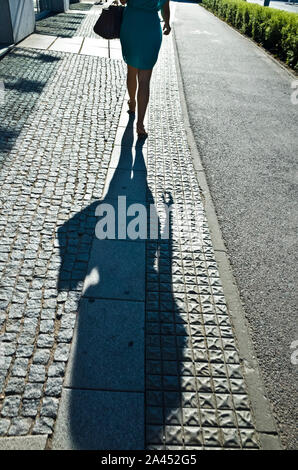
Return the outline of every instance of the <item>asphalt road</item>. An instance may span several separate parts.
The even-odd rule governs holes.
[[[297,321],[296,271],[297,261],[297,206],[298,104],[291,103],[291,83],[294,79],[278,63],[269,58],[265,52],[197,4],[187,3],[176,3],[176,16],[174,27],[190,120],[197,146],[200,153],[225,242],[244,305],[267,394],[271,402],[284,447],[298,449],[298,440],[296,430],[297,415],[295,403],[297,395],[296,366],[291,363],[291,342],[298,340]]]

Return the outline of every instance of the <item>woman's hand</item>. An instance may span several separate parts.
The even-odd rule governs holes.
[[[171,27],[170,27],[169,23],[164,23],[163,30],[163,34],[165,35],[169,35],[171,31]]]
[[[161,14],[164,21],[163,32],[164,35],[169,35],[171,31],[170,22],[170,10],[169,1],[166,1],[161,9]]]
[[[120,0],[121,4],[124,5],[127,3],[127,0]]]

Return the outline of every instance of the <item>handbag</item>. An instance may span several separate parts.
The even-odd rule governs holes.
[[[110,5],[108,9],[103,9],[102,12],[93,29],[95,33],[103,38],[108,39],[116,39],[120,38],[120,32],[123,14],[125,7],[120,5]]]

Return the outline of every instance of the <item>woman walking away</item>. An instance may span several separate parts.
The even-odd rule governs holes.
[[[127,65],[127,87],[129,95],[129,100],[128,104],[130,112],[135,112],[136,106],[136,92],[137,94],[137,109],[138,113],[137,124],[137,133],[139,137],[146,138],[148,135],[144,127],[144,118],[149,100],[150,82],[152,70],[157,60],[162,40],[162,32],[158,13],[160,9],[164,21],[163,32],[167,36],[170,32],[170,9],[168,0],[120,0],[123,5],[127,5],[124,11],[120,37],[123,58]]]

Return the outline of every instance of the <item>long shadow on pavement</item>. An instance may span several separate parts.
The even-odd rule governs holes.
[[[58,234],[61,257],[61,267],[58,285],[59,291],[76,289],[84,283],[75,330],[54,437],[53,448],[125,450],[145,448],[145,415],[147,407],[147,442],[162,442],[168,417],[173,415],[173,411],[180,407],[180,395],[176,386],[170,403],[165,404],[162,397],[172,391],[168,376],[172,374],[179,380],[176,352],[174,317],[179,314],[172,294],[171,251],[171,227],[168,233],[168,239],[164,240],[153,197],[147,183],[146,165],[144,160],[143,143],[138,141],[134,147],[133,117],[131,115],[122,139],[119,159],[114,172],[109,170],[107,178],[109,185],[103,200],[95,202],[69,220],[59,229]],[[119,238],[119,234],[135,219],[136,202],[146,207],[146,201],[153,204],[150,215],[151,220],[157,221],[157,240]],[[115,211],[116,239],[93,239],[88,268],[82,269],[88,241],[98,228],[99,217],[94,216],[99,207],[106,208],[112,207]],[[123,207],[119,206],[119,198],[125,198],[132,215],[127,217],[127,224],[123,220]],[[159,298],[161,286],[166,286],[162,304],[158,299],[152,311],[150,297]],[[146,271],[149,276],[155,275],[155,283],[146,283]],[[163,228],[172,223],[168,211]],[[150,405],[145,397],[145,390],[151,395]],[[150,311],[146,311],[146,294],[150,304]],[[159,402],[152,403],[152,396],[159,397]],[[163,363],[167,365],[167,371],[163,377]],[[167,195],[168,205],[172,203],[171,195]],[[78,247],[77,256],[74,255],[74,246]],[[157,249],[152,257],[152,245]],[[82,227],[88,227],[87,235]],[[172,360],[172,372],[168,370]],[[145,365],[147,359],[148,371]]]

